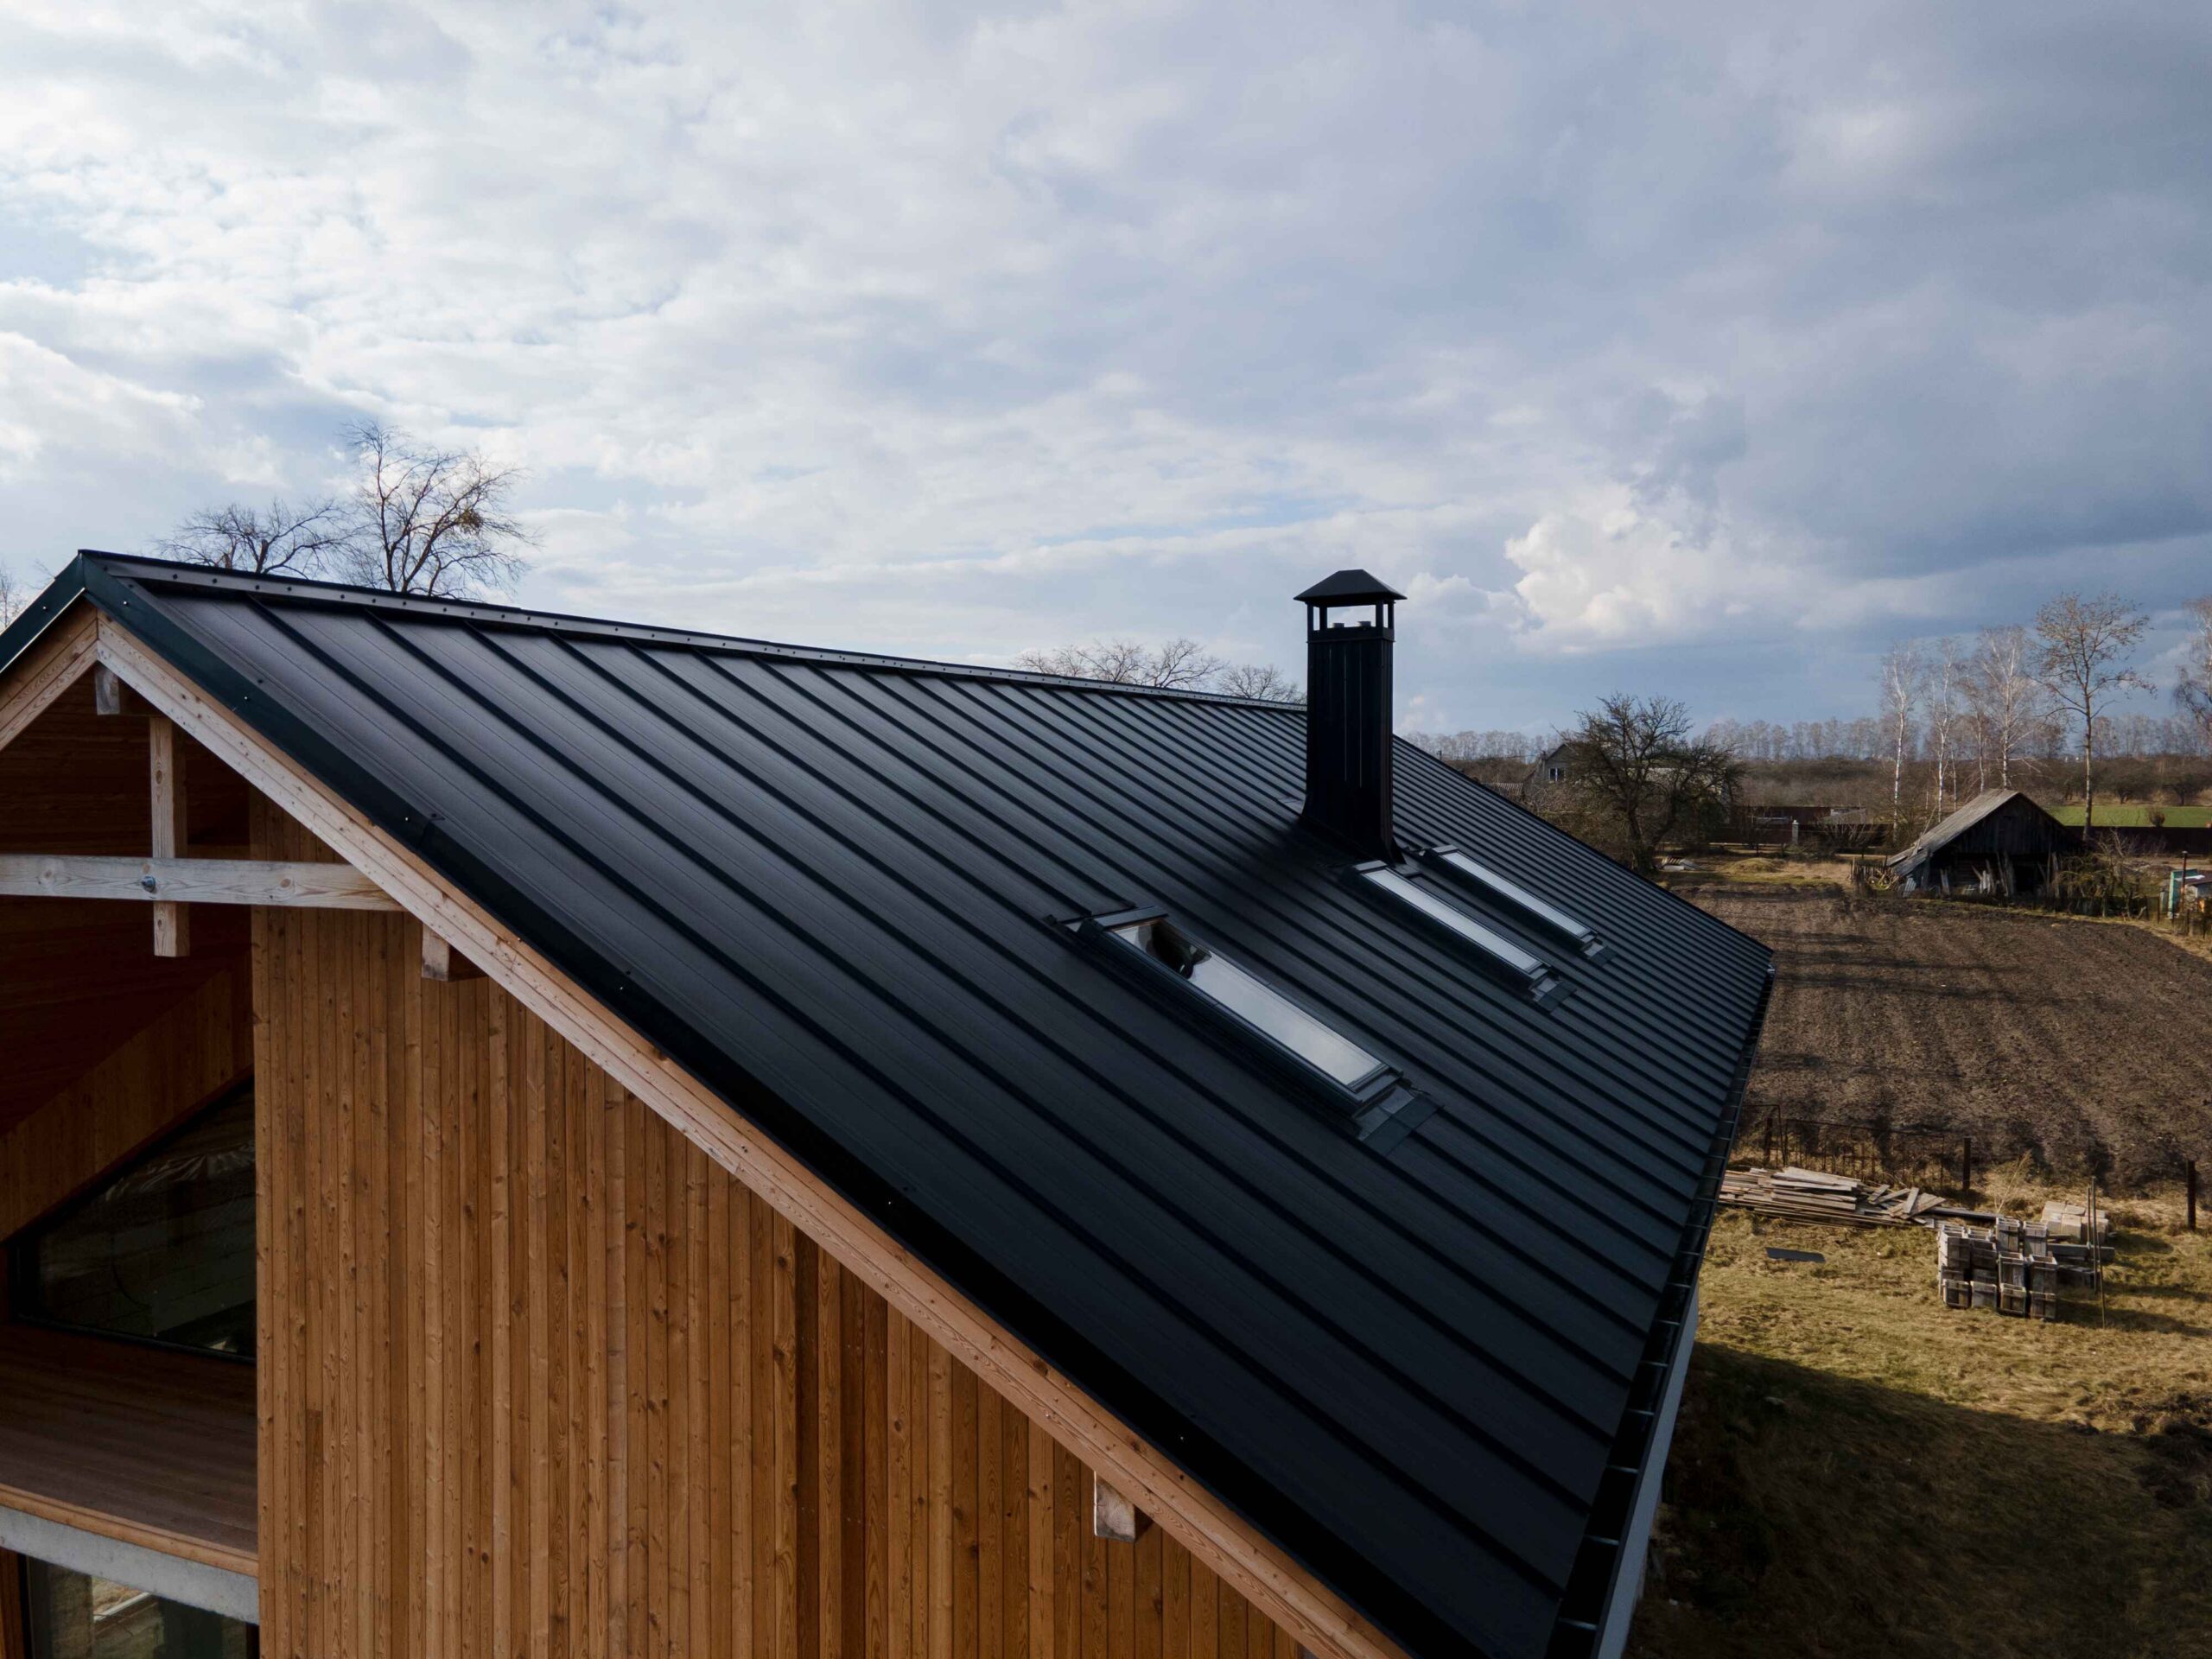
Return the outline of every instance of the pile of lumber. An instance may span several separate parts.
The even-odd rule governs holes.
[[[1985,1309],[2048,1321],[2057,1319],[2059,1280],[2065,1270],[2054,1257],[2044,1224],[1999,1217],[1987,1227],[1947,1220],[1937,1223],[1937,1289],[1946,1307]]]
[[[1791,1166],[1777,1171],[1757,1168],[1724,1172],[1719,1202],[1778,1218],[1869,1226],[1928,1224],[1929,1212],[1947,1205],[1944,1197],[1915,1186],[1872,1185],[1850,1178]]]

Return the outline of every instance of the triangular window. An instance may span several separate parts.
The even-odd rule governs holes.
[[[39,1323],[248,1358],[253,1356],[255,1325],[255,1189],[253,1090],[244,1084],[51,1218],[10,1241],[9,1251],[14,1314]]]

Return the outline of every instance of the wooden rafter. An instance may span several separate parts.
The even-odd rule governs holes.
[[[102,661],[207,750],[395,898],[404,908],[766,1203],[1081,1459],[1297,1640],[1326,1659],[1406,1659],[1397,1646],[1211,1491],[1024,1344],[782,1148],[758,1134],[728,1103],[632,1029],[467,896],[454,889],[410,849],[378,827],[112,620],[102,618],[97,650]]]
[[[80,607],[79,613],[54,625],[23,655],[8,675],[9,683],[0,690],[0,749],[4,749],[95,664],[96,618],[88,607]]]

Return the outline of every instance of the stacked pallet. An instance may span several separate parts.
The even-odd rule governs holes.
[[[2042,1224],[1999,1217],[1986,1227],[1961,1222],[1937,1222],[1938,1294],[1947,1307],[1995,1310],[2002,1313],[2054,1321],[2058,1316],[2058,1285],[2062,1267],[2052,1255],[2047,1229]]]
[[[2094,1239],[2085,1204],[2052,1199],[2045,1203],[2042,1218],[2052,1255],[2068,1275],[2088,1281],[2101,1268],[2112,1262],[2113,1252],[2110,1242],[2110,1217],[2101,1208],[2096,1212]]]
[[[1942,1196],[1913,1186],[1872,1185],[1850,1178],[1792,1166],[1778,1171],[1757,1168],[1724,1172],[1719,1202],[1778,1218],[1869,1226],[1924,1224],[1928,1212],[1944,1205]]]

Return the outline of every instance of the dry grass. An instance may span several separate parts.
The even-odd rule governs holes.
[[[2117,1205],[2120,1262],[2109,1277],[2104,1324],[2091,1303],[2056,1325],[1942,1307],[1934,1293],[1934,1236],[1923,1229],[1862,1230],[1769,1224],[1761,1234],[1740,1211],[1723,1214],[1701,1281],[1702,1323],[1655,1546],[1654,1572],[1630,1651],[1643,1659],[1764,1655],[2212,1655],[2212,1235],[2181,1232],[2178,1199],[2164,1196]],[[2047,1194],[2023,1168],[1993,1173],[1989,1187],[2029,1211]],[[1824,1251],[1826,1264],[1779,1264],[1765,1257],[1769,1243]]]

